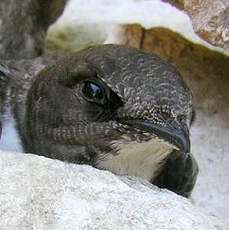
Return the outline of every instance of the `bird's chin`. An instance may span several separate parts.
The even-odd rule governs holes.
[[[114,155],[118,155],[121,149],[122,151],[123,147],[124,146],[128,146],[133,149],[135,148],[142,149],[142,151],[144,151],[144,147],[148,146],[149,148],[154,149],[155,146],[156,148],[159,146],[165,149],[178,150],[179,150],[178,147],[159,137],[151,133],[145,132],[140,132],[138,129],[135,134],[123,134],[120,138],[120,139],[112,141],[110,144],[114,150],[112,153]]]
[[[108,170],[116,174],[123,175],[127,175],[140,177],[149,181],[156,177],[165,162],[165,159],[172,153],[175,148],[174,146],[166,142],[155,137],[149,136],[151,134],[146,133],[143,135],[136,135],[136,140],[130,140],[130,137],[127,135],[123,135],[122,139],[112,142],[111,145],[114,150],[114,153],[108,153],[101,162],[98,162],[97,167]]]

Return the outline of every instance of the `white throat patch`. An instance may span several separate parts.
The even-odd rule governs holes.
[[[117,155],[108,154],[98,165],[99,168],[106,169],[116,174],[123,175],[127,175],[140,177],[149,181],[156,177],[160,170],[163,165],[163,160],[174,150],[174,146],[169,145],[160,141],[155,139],[149,141],[141,143],[136,142],[136,141],[125,144],[116,142],[117,143],[113,143],[118,147],[119,151],[118,151]]]

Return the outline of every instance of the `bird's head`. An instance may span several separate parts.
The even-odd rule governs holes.
[[[115,155],[120,153],[121,144],[136,143],[143,144],[153,141],[171,149],[176,149],[186,153],[190,151],[189,130],[192,113],[192,95],[177,71],[157,56],[134,48],[116,45],[106,45],[87,49],[66,57],[55,64],[44,69],[36,77],[28,93],[25,122],[25,147],[27,151],[36,153],[63,160],[79,163],[88,163],[95,165],[109,154]]]

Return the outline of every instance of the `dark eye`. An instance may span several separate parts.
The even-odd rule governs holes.
[[[90,101],[97,102],[102,102],[105,96],[104,97],[104,92],[102,88],[96,84],[92,82],[85,82],[82,89],[82,94],[83,92],[84,97]]]

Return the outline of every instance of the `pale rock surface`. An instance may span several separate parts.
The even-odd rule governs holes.
[[[141,181],[135,178],[120,178],[106,171],[98,170],[89,166],[70,164],[34,155],[0,151],[0,230],[28,230],[32,229],[39,230],[69,230],[86,229],[90,230],[95,229],[121,229],[180,230],[227,230],[217,218],[205,214],[196,207],[192,205],[190,201],[169,191],[161,190],[145,181]]]
[[[193,27],[196,33],[200,35],[203,39],[216,46],[219,46],[229,50],[229,0],[194,0],[196,1],[190,0],[163,0],[169,2],[175,6],[182,9],[186,11],[190,17],[192,21]]]
[[[70,0],[67,5],[63,14],[49,29],[47,39],[47,43],[48,53],[49,51],[57,48],[66,51],[75,51],[84,48],[84,47],[103,43],[107,38],[117,24],[125,24],[138,23],[147,29],[160,26],[165,27],[182,34],[193,42],[202,44],[212,49],[216,49],[226,53],[226,50],[214,47],[200,38],[193,30],[192,23],[188,15],[184,12],[179,10],[175,7],[172,7],[170,3],[165,3],[159,0],[155,0],[151,1],[147,0],[117,0],[113,1],[101,0]]]

